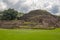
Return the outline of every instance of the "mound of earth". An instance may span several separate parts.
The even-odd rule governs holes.
[[[34,11],[30,11],[30,12],[26,14],[21,17],[20,16],[20,20],[24,20],[26,22],[36,22],[37,24],[38,25],[40,26],[38,27],[46,28],[50,27],[48,28],[52,27],[50,28],[56,28],[60,27],[60,17],[58,16],[53,15],[47,11],[43,10],[32,10]],[[37,27],[37,26],[36,25],[36,27]]]

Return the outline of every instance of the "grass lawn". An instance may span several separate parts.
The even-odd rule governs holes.
[[[39,30],[33,29],[0,29],[0,40],[60,40],[60,27],[59,29],[49,30],[40,30],[38,29]]]

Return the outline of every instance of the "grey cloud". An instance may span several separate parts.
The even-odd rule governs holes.
[[[55,5],[54,5],[50,11],[55,14],[59,12],[59,6]]]

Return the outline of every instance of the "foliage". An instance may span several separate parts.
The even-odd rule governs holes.
[[[3,11],[2,20],[13,20],[17,18],[17,16],[18,12],[16,10],[12,9],[7,9],[9,10],[5,10]]]

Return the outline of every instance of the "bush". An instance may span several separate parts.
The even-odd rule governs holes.
[[[5,10],[3,11],[2,20],[13,20],[17,18],[17,16],[18,12],[13,9],[7,9],[9,10]]]

